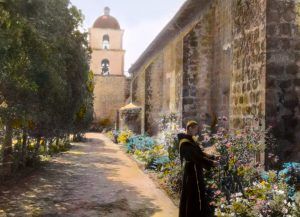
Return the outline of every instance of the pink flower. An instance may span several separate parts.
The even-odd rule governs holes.
[[[227,143],[225,146],[228,148],[232,147],[231,146],[231,143]]]
[[[216,194],[217,196],[221,194],[222,192],[219,190],[215,192],[215,196]]]

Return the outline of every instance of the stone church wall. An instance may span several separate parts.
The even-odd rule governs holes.
[[[129,96],[129,81],[126,77],[122,76],[95,76],[95,87],[94,92],[97,93],[94,97],[95,97],[94,102],[94,114],[95,116],[94,121],[99,123],[106,122],[101,125],[109,125],[113,126],[116,121],[118,109],[126,104],[126,100]]]
[[[207,11],[206,11],[202,18],[183,40],[183,93],[182,91],[183,102],[182,113],[184,126],[189,120],[195,120],[202,123],[208,123],[211,111],[210,104],[211,94],[210,89],[211,81],[210,76],[212,71],[213,49],[213,9],[212,7]]]
[[[145,115],[145,132],[150,135],[155,135],[158,131],[158,125],[163,105],[163,97],[164,93],[163,86],[164,82],[163,75],[163,66],[164,57],[161,55],[159,55],[150,66],[147,67],[145,71],[145,105],[144,109]]]
[[[228,127],[232,129],[240,129],[246,126],[266,128],[272,126],[279,143],[282,159],[300,159],[300,33],[300,2],[293,0],[222,0],[205,1],[205,7],[194,15],[195,19],[190,21],[175,37],[171,37],[164,47],[156,47],[157,52],[144,61],[144,65],[134,74],[135,78],[132,83],[132,101],[143,108],[142,129],[151,134],[156,134],[159,116],[166,113],[175,112],[180,118],[183,125],[190,119],[194,119],[202,123],[213,124],[218,116],[225,116],[229,118]],[[188,1],[196,4],[195,0]]]
[[[151,135],[155,134],[157,132],[161,115],[171,113],[169,112],[178,113],[180,118],[181,116],[180,112],[182,97],[181,98],[182,76],[182,55],[183,47],[182,40],[175,40],[171,42],[152,59],[146,67],[142,69],[132,78],[131,87],[131,99],[134,104],[142,107],[142,131]]]
[[[142,108],[142,112],[141,122],[140,127],[141,125],[141,131],[142,133],[145,132],[145,105],[145,72],[146,71],[142,70],[138,73],[136,74],[139,75],[132,78],[131,87],[131,102],[141,107]]]
[[[210,84],[211,98],[210,102],[211,104],[211,113],[212,119],[223,116],[229,117],[230,89],[230,82],[232,70],[232,44],[231,46],[232,38],[232,28],[233,24],[232,17],[232,0],[219,0],[215,2],[214,11],[213,40],[213,52],[212,69],[210,78],[211,80]]]
[[[300,4],[298,1],[284,0],[275,0],[267,2],[267,38],[266,93],[266,116],[267,124],[274,127],[274,133],[277,137],[281,155],[290,159],[299,161],[300,157],[300,69],[299,71],[300,63]]]
[[[245,1],[235,0],[233,3],[233,15],[234,19],[233,32],[233,71],[231,80],[230,101],[230,120],[231,128],[240,128],[246,125],[260,125],[259,121],[263,121],[265,114],[265,107],[264,103],[265,99],[265,74],[266,32],[265,28],[266,24],[266,0],[259,0]],[[252,121],[257,119],[257,124]]]

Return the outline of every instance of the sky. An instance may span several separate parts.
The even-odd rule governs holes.
[[[123,45],[126,51],[125,58],[125,72],[127,72],[131,65],[134,64],[137,59],[163,28],[172,18],[176,13],[185,1],[186,0],[71,0],[72,4],[82,11],[85,18],[84,23],[84,27],[86,30],[91,27],[96,19],[103,14],[104,7],[108,6],[111,10],[110,14],[118,20],[122,29],[125,30]]]

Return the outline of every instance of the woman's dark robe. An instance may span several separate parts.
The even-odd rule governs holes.
[[[204,154],[201,149],[196,143],[190,135],[184,134],[179,134],[178,137],[180,144],[180,148],[179,146],[181,160],[184,162],[183,182],[183,186],[180,201],[179,213],[179,217],[208,217],[212,216],[210,212],[205,192],[206,191],[205,186],[203,174],[203,168],[208,169],[213,166],[213,160],[209,159],[208,155]]]

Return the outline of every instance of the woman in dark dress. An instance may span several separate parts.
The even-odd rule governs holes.
[[[196,142],[192,137],[197,135],[199,128],[197,122],[193,121],[189,121],[187,125],[185,134],[178,134],[180,155],[181,161],[183,164],[183,186],[180,201],[179,213],[179,217],[207,217],[214,216],[210,212],[207,198],[205,193],[206,191],[203,174],[203,168],[208,169],[218,164],[217,161],[214,161],[214,157],[204,153]]]

